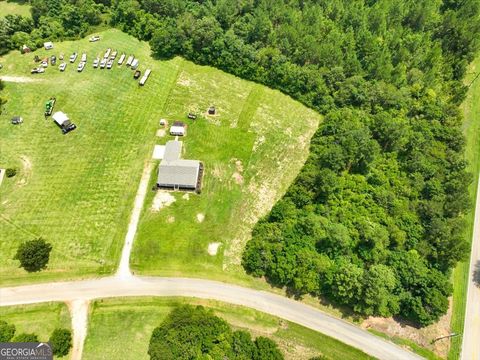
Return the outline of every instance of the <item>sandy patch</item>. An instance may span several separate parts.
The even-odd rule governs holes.
[[[190,196],[189,198],[189,193],[185,193],[182,197],[182,199],[187,200],[189,200]]]
[[[20,76],[1,76],[0,79],[3,81],[8,82],[23,83],[27,83],[38,82],[42,80],[40,79],[36,79]]]
[[[208,245],[208,249],[207,250],[209,255],[214,256],[217,254],[218,250],[218,249],[221,245],[221,243],[219,242],[213,242]]]
[[[17,185],[19,186],[23,186],[27,184],[27,180],[31,173],[32,168],[32,164],[30,159],[27,156],[23,155],[20,158],[23,168],[23,176],[17,181]]]
[[[161,210],[163,208],[171,205],[176,200],[174,196],[168,192],[162,191],[157,191],[157,193],[154,198],[152,203],[151,210],[153,212],[157,212]]]
[[[5,174],[6,169],[0,169],[0,186],[2,182]]]
[[[157,129],[156,136],[159,137],[164,137],[166,134],[166,130],[164,129],[159,129],[158,131]]]
[[[202,213],[198,213],[196,216],[197,221],[200,223],[202,223],[204,221],[205,215]]]
[[[236,171],[233,173],[232,178],[234,179],[235,183],[240,185],[243,184],[244,180],[242,174],[244,169],[241,160],[233,159],[231,160],[234,161]]]
[[[363,321],[361,326],[364,328],[371,328],[384,333],[390,336],[395,336],[408,339],[432,351],[442,358],[446,358],[447,357],[450,346],[448,339],[439,340],[432,344],[433,339],[450,334],[450,323],[452,307],[452,302],[450,297],[450,305],[446,315],[442,316],[438,322],[426,327],[418,329],[406,323],[400,322],[392,318],[370,317]]]
[[[175,222],[175,217],[171,215],[169,216],[168,217],[166,221],[168,222],[166,223],[171,223]]]

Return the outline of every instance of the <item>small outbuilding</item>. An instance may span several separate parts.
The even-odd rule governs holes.
[[[208,110],[208,114],[210,115],[214,115],[216,114],[216,110],[214,106],[210,106]]]
[[[66,114],[60,111],[56,112],[52,115],[53,122],[54,121],[62,130],[63,134],[65,134],[75,129],[76,125],[72,123]]]
[[[53,49],[53,43],[51,42],[45,42],[44,45],[45,50],[48,50]]]
[[[179,121],[175,121],[177,122],[174,122],[170,129],[170,135],[177,136],[185,136],[186,132],[186,127],[184,123]]]

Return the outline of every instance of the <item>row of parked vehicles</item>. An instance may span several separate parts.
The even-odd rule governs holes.
[[[111,69],[118,55],[118,51],[108,48],[102,57],[99,56],[94,59],[93,64],[93,68],[104,68]],[[140,69],[138,71],[139,61],[133,54],[128,56],[123,52],[118,59],[117,63],[120,67],[124,62],[126,67],[130,67],[134,71],[134,79],[139,79],[141,75]],[[31,72],[32,74],[39,73],[43,73],[48,66],[49,60],[51,65],[56,65],[57,59],[55,54],[42,60],[37,56],[35,56],[35,62],[41,62],[39,67],[34,68]],[[82,72],[86,66],[87,60],[87,53],[82,53],[80,60],[77,66],[77,71]],[[64,72],[68,64],[64,61],[64,54],[60,54],[59,59],[62,61],[59,66],[60,71]],[[147,69],[139,82],[140,85],[144,85],[150,74],[151,70]],[[79,55],[76,51],[70,55],[69,60],[70,63],[75,63]]]

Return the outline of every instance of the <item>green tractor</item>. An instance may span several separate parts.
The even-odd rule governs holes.
[[[53,111],[54,106],[56,101],[56,98],[55,97],[51,97],[45,104],[45,115],[46,117],[51,115]]]

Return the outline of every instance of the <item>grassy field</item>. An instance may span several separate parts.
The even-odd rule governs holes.
[[[465,117],[464,130],[467,142],[466,157],[469,162],[470,170],[473,175],[473,181],[470,187],[470,191],[472,206],[474,206],[476,197],[478,179],[480,171],[480,80],[478,77],[473,83],[470,88],[465,101],[462,105],[462,109]],[[453,308],[451,324],[451,331],[462,335],[465,317],[465,312],[466,296],[469,272],[469,261],[465,261],[460,263],[455,269],[453,273],[454,290],[453,299]],[[458,359],[461,351],[462,336],[452,338],[451,347],[448,358],[453,360]],[[473,81],[480,70],[480,56],[470,66],[465,82],[468,86]],[[468,229],[467,234],[469,243],[471,243],[473,231],[474,215],[474,210],[468,216]]]
[[[83,360],[118,359],[134,360],[148,359],[147,351],[151,333],[161,322],[174,306],[181,303],[201,304],[213,309],[217,315],[223,318],[236,329],[242,329],[250,331],[253,336],[268,336],[275,340],[280,346],[287,359],[303,360],[322,353],[333,359],[369,359],[367,355],[357,350],[321,334],[274,317],[250,309],[212,301],[204,301],[192,299],[164,298],[147,298],[129,299],[109,299],[93,303],[90,312],[90,323],[83,356]],[[121,343],[128,346],[117,346]]]
[[[71,327],[70,315],[67,306],[63,303],[45,303],[43,304],[27,305],[4,307],[0,307],[0,319],[4,320],[11,324],[14,324],[16,328],[16,335],[23,333],[33,333],[37,334],[40,341],[47,342],[53,330],[58,327],[70,329]],[[70,359],[70,353],[67,357],[61,358],[66,360]]]
[[[200,114],[200,119],[190,124],[185,142],[185,158],[201,160],[206,165],[201,195],[178,193],[151,193],[147,195],[134,247],[132,266],[135,272],[171,276],[182,275],[248,282],[253,280],[246,277],[240,264],[241,253],[253,227],[259,217],[264,215],[284,192],[300,169],[308,154],[309,140],[318,124],[319,116],[280,93],[205,67],[200,68],[186,63],[179,73],[176,85],[172,90],[161,116],[168,120],[181,119],[190,111]],[[174,203],[157,211],[151,207],[165,196]],[[205,112],[209,105],[215,105],[218,112],[216,116],[206,116]],[[215,243],[219,246],[217,255],[208,254],[208,247]],[[156,181],[152,177],[151,186]]]
[[[18,2],[12,1],[0,0],[0,18],[4,17],[7,15],[21,15],[26,17],[30,17],[31,16],[30,11],[30,6],[28,3],[24,2]]]
[[[187,111],[197,111],[200,119],[189,124],[185,156],[203,161],[206,168],[202,195],[189,194],[190,200],[184,199],[182,193],[174,194],[178,201],[169,208],[156,213],[150,212],[154,191],[148,196],[133,259],[135,267],[150,273],[178,273],[200,276],[222,272],[223,264],[235,264],[238,269],[240,252],[257,217],[266,212],[295,176],[307,154],[308,142],[319,120],[319,116],[284,95],[208,67],[201,67],[177,58],[170,61],[157,61],[150,58],[150,46],[116,30],[101,33],[101,42],[89,43],[87,39],[73,42],[56,43],[53,51],[39,50],[26,56],[14,51],[0,59],[3,66],[0,76],[17,77],[15,82],[7,82],[4,94],[8,101],[0,118],[0,168],[16,167],[20,170],[16,177],[5,179],[0,188],[0,283],[7,284],[112,273],[118,261],[134,198],[145,163],[150,159],[154,144],[164,144],[170,137],[158,137],[159,119],[185,119]],[[52,243],[54,248],[48,270],[35,274],[28,274],[12,259],[20,242],[40,236]],[[147,65],[153,72],[145,87],[139,87],[130,70],[115,65],[112,70],[93,69],[90,62],[107,47],[134,54],[140,59],[142,71]],[[82,74],[70,63],[63,74],[56,68],[48,68],[45,74],[30,75],[34,55],[44,56],[63,53],[67,56],[74,51],[87,53],[90,61]],[[44,103],[51,95],[57,98],[56,109],[66,112],[78,128],[65,137],[50,119],[43,119]],[[210,241],[223,242],[217,256],[209,256],[205,250]],[[209,118],[203,114],[212,103],[218,108],[218,115]],[[13,115],[22,115],[25,124],[13,126],[8,122]],[[206,215],[203,223],[196,222],[198,212]],[[175,216],[173,224],[165,222]]]

